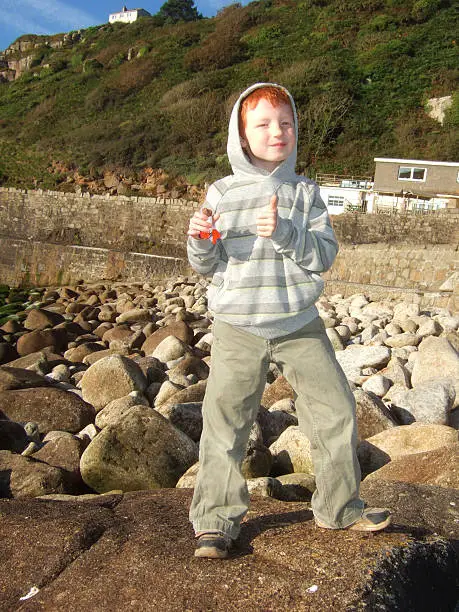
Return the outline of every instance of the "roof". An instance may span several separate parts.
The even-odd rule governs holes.
[[[448,166],[455,167],[459,167],[459,162],[445,162],[439,161],[417,160],[406,159],[390,158],[374,158],[374,162],[399,163],[405,164],[428,165]]]

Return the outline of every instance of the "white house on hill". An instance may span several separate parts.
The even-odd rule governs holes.
[[[135,21],[140,17],[145,16],[151,16],[150,13],[143,9],[139,8],[133,9],[129,9],[125,6],[123,6],[122,11],[115,13],[109,14],[109,23],[115,23],[119,22],[124,23],[131,23]]]

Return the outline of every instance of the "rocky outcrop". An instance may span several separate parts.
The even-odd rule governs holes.
[[[458,567],[453,548],[441,535],[448,533],[454,523],[444,510],[451,497],[451,491],[435,487],[418,489],[405,485],[385,490],[385,497],[389,498],[398,523],[395,529],[370,538],[347,532],[325,532],[315,527],[308,503],[288,503],[254,496],[249,517],[243,524],[240,538],[230,560],[223,562],[193,560],[194,538],[188,519],[190,491],[172,489],[124,494],[110,494],[91,499],[80,498],[76,501],[30,500],[0,501],[2,552],[0,559],[0,606],[6,610],[60,610],[65,601],[65,608],[124,610],[128,608],[178,611],[211,609],[217,611],[275,610],[279,612],[377,610],[453,610],[456,603]],[[420,514],[423,530],[417,529]],[[426,513],[426,499],[431,512]]]

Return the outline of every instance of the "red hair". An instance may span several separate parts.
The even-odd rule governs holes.
[[[239,111],[239,131],[241,135],[243,134],[245,129],[247,112],[255,108],[260,100],[263,99],[267,100],[272,106],[276,108],[284,104],[288,104],[292,108],[290,99],[286,91],[282,88],[274,86],[264,86],[252,91],[241,103]]]

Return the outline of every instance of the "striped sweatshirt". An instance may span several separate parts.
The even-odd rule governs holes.
[[[216,225],[222,237],[214,244],[209,240],[188,239],[188,255],[191,266],[199,273],[213,276],[208,292],[208,305],[216,318],[268,339],[279,337],[296,331],[319,315],[314,305],[323,290],[323,281],[319,275],[331,266],[336,256],[338,248],[326,208],[320,196],[318,187],[311,179],[295,174],[296,150],[271,173],[252,165],[241,147],[238,128],[238,118],[240,102],[254,89],[269,84],[261,83],[251,87],[241,94],[233,109],[230,121],[227,150],[233,174],[217,181],[209,188],[204,206],[221,215]],[[274,193],[278,198],[278,219],[276,229],[270,238],[259,237],[256,233],[256,219],[262,208],[266,207]],[[294,113],[296,135],[298,126],[294,102],[289,93]]]

